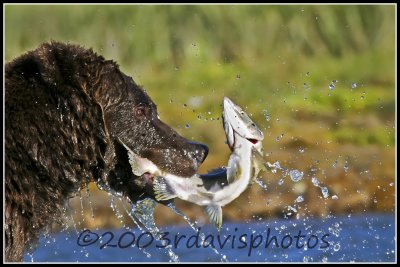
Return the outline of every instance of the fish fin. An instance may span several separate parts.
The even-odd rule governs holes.
[[[140,167],[136,159],[137,155],[126,145],[121,141],[119,142],[124,146],[127,151],[128,159],[129,159],[129,163],[131,167],[132,171],[136,176],[140,176],[143,172],[143,171]]]
[[[164,178],[160,176],[158,176],[154,178],[153,184],[153,188],[155,196],[155,199],[158,201],[163,201],[171,199],[178,197],[177,196]]]
[[[265,161],[262,154],[253,147],[252,150],[253,163],[256,169],[260,170],[259,171],[263,170],[267,171],[271,171],[272,169],[269,163]]]
[[[222,210],[221,206],[217,205],[209,205],[205,207],[205,211],[207,214],[210,220],[219,231],[222,225]]]
[[[232,154],[230,158],[229,159],[227,169],[227,180],[229,184],[233,183],[239,176],[240,168],[239,163],[238,165],[239,160],[238,156],[236,154]]]
[[[131,153],[128,153],[129,162],[133,173],[136,175],[140,173],[141,172],[138,164],[137,163],[136,159],[134,157]]]

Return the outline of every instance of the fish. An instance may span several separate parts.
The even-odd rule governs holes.
[[[241,195],[246,189],[258,177],[260,170],[269,170],[269,166],[265,162],[263,158],[263,151],[262,142],[264,138],[263,132],[259,128],[243,110],[243,109],[228,98],[224,96],[223,103],[223,125],[226,136],[227,144],[230,148],[231,152],[227,165],[211,171],[206,174],[196,174],[191,177],[182,177],[167,173],[161,175],[155,176],[153,183],[154,194],[157,201],[164,201],[177,198],[203,206],[211,222],[215,225],[217,229],[221,228],[223,219],[222,211],[222,207],[228,204]]]

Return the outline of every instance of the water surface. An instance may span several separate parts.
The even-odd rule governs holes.
[[[379,262],[395,262],[395,217],[391,214],[368,214],[333,217],[324,219],[282,219],[253,222],[225,222],[220,232],[211,226],[203,226],[200,231],[205,237],[205,243],[201,245],[201,239],[196,236],[196,232],[188,226],[159,227],[164,234],[166,244],[155,240],[146,230],[128,229],[99,230],[91,229],[85,233],[73,231],[59,233],[46,238],[41,238],[39,246],[32,255],[25,254],[24,260],[38,262],[165,262],[171,261],[168,250],[162,247],[171,244],[173,252],[178,256],[180,262],[218,262],[222,261],[237,262]],[[209,246],[213,246],[221,253],[217,255]],[[96,235],[100,238],[94,243]],[[109,241],[110,246],[104,246]],[[81,246],[85,244],[95,243],[89,245]]]

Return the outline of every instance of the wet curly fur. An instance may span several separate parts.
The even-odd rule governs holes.
[[[151,188],[147,185],[145,179],[133,175],[128,162],[127,153],[121,142],[128,146],[134,152],[151,160],[162,169],[184,176],[192,176],[207,154],[207,148],[203,145],[191,142],[178,135],[175,131],[158,119],[156,107],[146,93],[132,79],[121,72],[117,64],[79,46],[57,42],[43,43],[39,48],[23,55],[6,64],[5,71],[5,199],[5,253],[7,261],[21,261],[26,250],[37,242],[40,233],[54,221],[61,217],[60,211],[68,198],[74,196],[82,186],[94,180],[103,189],[119,192],[133,201],[149,196],[153,197]]]

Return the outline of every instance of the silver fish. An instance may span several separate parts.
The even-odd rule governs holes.
[[[212,223],[220,230],[222,223],[222,207],[226,205],[238,197],[258,175],[262,169],[269,169],[263,159],[262,141],[264,137],[263,133],[243,110],[229,99],[226,96],[223,101],[223,123],[228,145],[232,152],[226,167],[222,167],[207,174],[196,174],[191,177],[182,177],[170,174],[165,174],[155,177],[153,187],[156,199],[160,201],[172,199],[177,197],[201,206],[205,206],[205,210]]]

